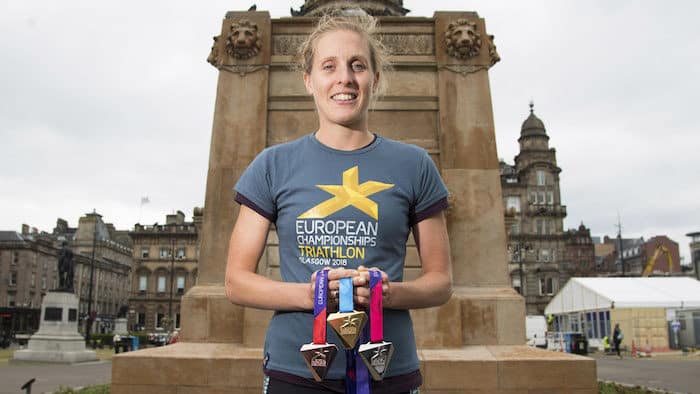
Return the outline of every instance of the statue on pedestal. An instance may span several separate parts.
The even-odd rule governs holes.
[[[59,286],[57,290],[74,293],[74,263],[73,261],[74,253],[68,248],[66,240],[62,244],[62,248],[59,255],[58,262]]]

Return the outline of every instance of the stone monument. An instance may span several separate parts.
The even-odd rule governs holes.
[[[42,300],[40,325],[38,331],[30,337],[27,349],[15,351],[12,361],[50,362],[59,363],[74,363],[97,360],[96,352],[85,349],[85,339],[78,331],[78,313],[79,299],[73,292],[73,254],[64,242],[59,258],[59,274],[60,282],[59,289],[49,291]]]
[[[412,311],[424,381],[422,393],[597,392],[595,362],[587,358],[525,347],[525,301],[510,286],[507,271],[506,240],[488,72],[500,59],[492,35],[487,34],[484,21],[474,12],[436,12],[432,18],[406,16],[400,0],[356,1],[371,14],[382,8],[379,35],[392,54],[393,72],[387,75],[390,90],[376,103],[370,117],[370,129],[385,136],[424,147],[438,165],[452,197],[447,215],[454,275],[454,296],[442,307]],[[226,299],[223,282],[229,237],[239,208],[233,201],[232,188],[241,173],[259,152],[268,146],[294,139],[315,130],[318,124],[312,99],[305,92],[301,76],[287,67],[317,18],[306,15],[338,1],[308,0],[293,18],[271,19],[267,12],[228,12],[207,60],[219,70],[205,204],[206,208],[201,236],[198,284],[183,297],[181,342],[171,346],[120,355],[113,360],[112,393],[148,392],[248,393],[259,392],[262,382],[262,343],[271,312],[234,306]],[[276,232],[272,229],[257,272],[280,279]],[[420,274],[420,263],[414,243],[408,249],[404,278],[411,279]]]

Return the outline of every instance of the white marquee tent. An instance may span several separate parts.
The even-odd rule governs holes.
[[[687,277],[627,278],[571,278],[567,283],[550,302],[545,310],[545,314],[562,314],[576,312],[621,308],[656,308],[679,309],[700,309],[700,281]]]

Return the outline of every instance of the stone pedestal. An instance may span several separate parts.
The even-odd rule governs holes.
[[[411,311],[424,379],[423,394],[555,392],[596,393],[595,360],[525,347],[525,302],[511,287],[508,276],[503,204],[488,75],[489,68],[499,60],[491,36],[486,33],[484,21],[475,12],[436,12],[433,18],[389,17],[380,19],[382,40],[392,53],[393,72],[386,75],[390,91],[376,103],[370,117],[370,129],[388,137],[423,147],[438,165],[450,193],[450,208],[446,214],[451,247],[455,292],[451,300],[440,307]],[[182,323],[181,342],[171,346],[118,355],[113,360],[111,393],[259,393],[262,382],[262,344],[271,313],[232,305],[226,298],[223,284],[229,237],[239,209],[232,196],[233,185],[251,161],[263,148],[300,137],[318,128],[314,104],[304,89],[301,74],[290,71],[288,66],[316,19],[304,17],[271,19],[267,12],[228,12],[208,59],[219,71],[200,250],[198,283],[181,300]],[[257,272],[279,280],[278,240],[273,228]],[[257,50],[236,52],[231,45],[234,30],[243,28],[256,33]],[[480,50],[464,51],[448,46],[448,37],[465,37],[470,29],[480,37]],[[409,239],[404,276],[408,281],[420,275],[421,267],[415,244]]]
[[[48,362],[61,363],[74,363],[90,361],[96,361],[97,357],[95,351],[85,349],[85,339],[78,333],[78,310],[79,300],[73,293],[54,291],[50,291],[44,297],[42,302],[41,319],[39,329],[29,340],[27,349],[15,351],[12,361]]]
[[[127,318],[118,318],[116,319],[115,320],[115,324],[114,333],[117,334],[124,335],[128,335],[127,322]]]

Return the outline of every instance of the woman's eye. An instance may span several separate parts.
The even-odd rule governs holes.
[[[331,64],[325,64],[327,65],[323,65],[322,68],[324,70],[331,70],[333,69],[333,65]]]
[[[353,69],[357,71],[361,71],[366,69],[365,65],[361,63],[353,63],[352,66]]]

